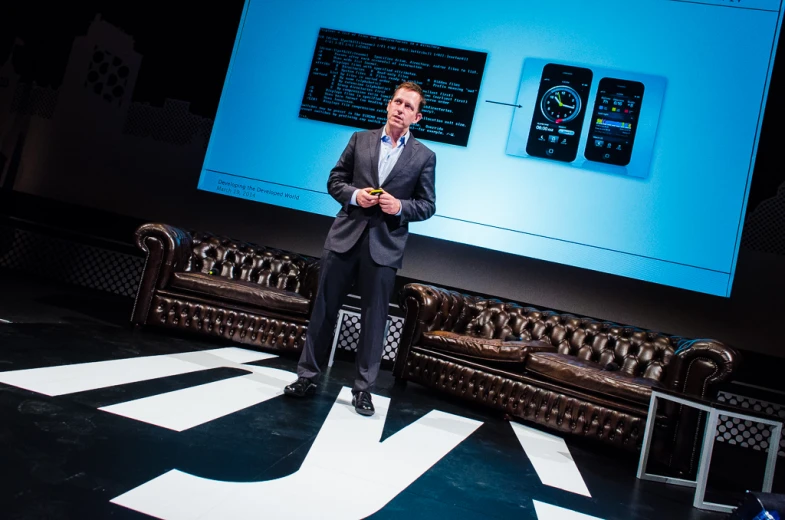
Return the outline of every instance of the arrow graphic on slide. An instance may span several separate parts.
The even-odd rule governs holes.
[[[501,102],[496,101],[486,100],[486,102],[494,104],[502,105],[511,106],[518,108],[522,108],[522,105],[517,104],[513,104]]]

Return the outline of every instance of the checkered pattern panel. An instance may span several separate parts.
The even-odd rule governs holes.
[[[768,425],[761,424],[754,421],[745,421],[720,415],[716,440],[757,450],[768,450],[770,441],[771,429]],[[717,398],[718,401],[768,415],[777,420],[785,421],[785,406],[725,392],[720,392]],[[785,458],[785,439],[780,439],[778,455]]]
[[[337,333],[338,337],[336,349],[341,349],[353,352],[356,352],[360,335],[361,325],[360,313],[348,311],[344,311],[345,315],[340,325],[340,329]],[[399,345],[404,322],[403,318],[397,317],[390,317],[387,334],[384,345],[383,360],[394,361],[396,357],[397,349]]]
[[[123,133],[141,137],[147,137],[177,145],[186,145],[196,139],[206,147],[213,121],[209,119],[194,115],[190,111],[188,102],[167,99],[162,107],[151,106],[143,103],[132,103],[130,107],[123,131]]]
[[[780,255],[785,255],[785,182],[779,186],[776,196],[767,199],[760,203],[754,210],[749,212],[744,225],[741,246],[746,249],[750,249]]]
[[[139,281],[144,264],[144,258],[68,240],[60,239],[26,230],[0,227],[0,267],[32,273],[51,279],[105,291],[133,298],[136,294]]]
[[[360,315],[355,313],[347,312],[346,315],[338,325],[341,329],[336,332],[338,335],[336,350],[339,349],[356,352],[360,334],[361,324]]]
[[[10,111],[22,114],[31,115],[46,119],[52,119],[57,103],[59,94],[57,90],[47,87],[40,87],[33,84],[19,83],[16,88],[12,101]]]
[[[404,319],[399,317],[391,317],[390,323],[387,336],[385,340],[383,359],[387,359],[393,362],[396,358],[397,350],[400,342],[404,323]]]

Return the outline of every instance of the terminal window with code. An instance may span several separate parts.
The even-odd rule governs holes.
[[[379,128],[386,123],[386,106],[396,85],[404,81],[411,81],[421,85],[428,101],[424,111],[424,120],[417,130],[420,137],[434,141],[463,146],[467,146],[487,53],[477,52],[321,28],[319,33],[299,115],[303,118],[367,129]]]

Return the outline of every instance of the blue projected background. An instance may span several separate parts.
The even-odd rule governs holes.
[[[415,8],[392,11],[389,4],[342,1],[271,3],[247,0],[199,183],[199,189],[328,216],[335,215],[340,207],[326,192],[326,178],[355,130],[383,126],[388,86],[413,78],[424,86],[430,102],[423,119],[411,132],[437,153],[437,212],[432,219],[409,226],[413,233],[721,296],[729,297],[770,73],[782,20],[782,0],[681,2],[672,0],[524,2],[491,0],[469,14],[449,1],[420,1]],[[585,147],[592,145],[592,116],[600,80],[610,77],[644,84],[629,164],[622,166],[587,160]],[[580,113],[554,116],[563,134],[576,136],[573,161],[527,155],[525,145],[533,118],[542,116],[538,89],[547,63],[591,70],[585,87],[573,90],[581,102]],[[562,92],[558,108],[570,112],[569,92]]]

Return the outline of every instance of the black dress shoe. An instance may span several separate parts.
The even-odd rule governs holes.
[[[314,395],[317,387],[311,380],[300,376],[296,381],[284,387],[284,394],[288,396],[303,397]]]
[[[371,416],[374,414],[375,410],[373,406],[370,393],[366,391],[361,391],[354,394],[353,398],[352,403],[357,413],[364,416]]]

